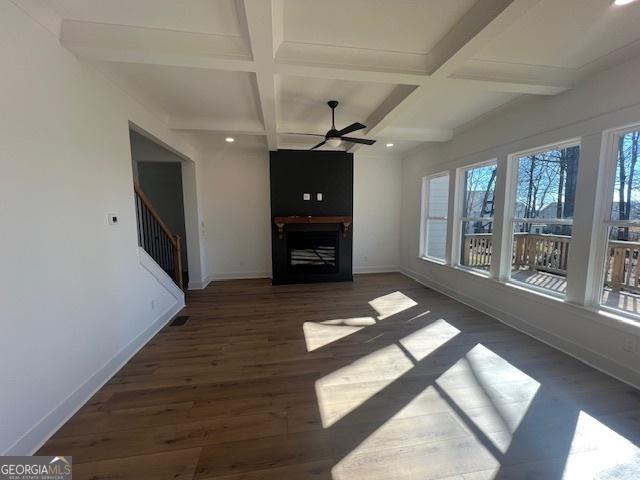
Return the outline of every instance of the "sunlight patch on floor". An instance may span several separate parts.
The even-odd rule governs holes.
[[[460,333],[460,330],[456,328],[443,319],[439,319],[401,339],[400,343],[410,354],[416,361],[422,360]]]
[[[315,389],[323,427],[327,428],[360,406],[370,398],[382,390],[413,367],[413,363],[396,344],[378,350],[355,361],[348,365],[333,372],[316,381]]]
[[[524,418],[541,384],[483,345],[478,344],[435,381],[459,411],[458,416],[462,422],[469,423],[485,436],[502,453],[506,452],[512,440],[512,436]]]
[[[481,344],[477,344],[444,373],[431,386],[427,375],[425,379],[425,389],[412,398],[397,399],[393,415],[333,467],[333,480],[352,480],[366,466],[367,480],[442,478],[474,472],[497,472],[500,468],[501,457],[508,449],[514,434],[525,416],[539,388],[539,383]],[[401,344],[417,358],[424,358],[435,349],[437,344],[445,343],[460,332],[442,319],[402,339]],[[430,333],[438,340],[433,343]],[[428,344],[421,351],[422,342]]]
[[[457,419],[454,411],[431,385],[412,399],[402,408],[333,467],[332,476],[334,480],[344,480],[363,479],[362,471],[366,471],[366,480],[388,480],[441,478],[460,473],[494,468],[500,465],[488,449],[467,432],[463,424]]]
[[[640,449],[630,441],[585,412],[580,410],[573,440],[571,444],[570,453],[566,463],[562,477],[563,480],[575,480],[588,478],[607,479],[625,479],[640,478]]]
[[[417,305],[417,303],[413,300],[399,291],[398,291],[376,298],[368,303],[378,314],[378,319],[381,320],[387,318]]]
[[[318,323],[314,322],[304,322],[303,329],[307,351],[310,352],[350,335],[368,326],[375,324],[375,320],[371,317],[359,317],[355,318],[329,320]]]

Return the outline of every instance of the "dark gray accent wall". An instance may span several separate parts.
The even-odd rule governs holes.
[[[353,154],[344,152],[323,151],[279,150],[270,153],[271,204],[272,216],[307,215],[321,216],[342,215],[352,216],[353,212]],[[311,200],[307,201],[303,200],[303,193],[311,193]],[[316,201],[316,193],[323,193],[323,201]]]
[[[271,224],[272,234],[272,268],[274,284],[338,281],[352,281],[352,262],[353,228],[349,229],[347,235],[343,237],[341,226],[337,224],[289,225],[285,227],[285,233],[281,239],[273,220],[277,216],[353,216],[353,154],[344,152],[323,151],[278,150],[270,153]],[[339,270],[334,273],[316,273],[302,274],[294,273],[287,269],[287,232],[336,232],[338,240],[338,250]],[[310,194],[311,200],[303,200],[304,193]],[[322,193],[323,197],[321,201],[317,200],[317,193]]]

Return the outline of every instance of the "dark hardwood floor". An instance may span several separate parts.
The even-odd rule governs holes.
[[[445,479],[449,480],[510,479],[640,479],[640,392],[441,294],[432,291],[399,274],[358,275],[353,283],[271,286],[267,279],[212,283],[206,290],[189,293],[186,314],[192,316],[184,326],[164,328],[41,449],[40,454],[73,455],[75,479],[99,479],[336,480]]]

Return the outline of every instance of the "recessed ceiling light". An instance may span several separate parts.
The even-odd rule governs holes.
[[[232,143],[236,140],[232,137],[226,137],[225,140],[228,143]]]
[[[386,143],[386,147],[389,148],[393,147],[395,145],[392,143]]]
[[[614,0],[614,5],[619,6],[621,6],[629,4],[634,2],[637,0]]]

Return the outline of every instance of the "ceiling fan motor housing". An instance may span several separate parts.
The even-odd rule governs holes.
[[[375,140],[356,138],[344,136],[350,133],[356,131],[367,128],[366,126],[358,122],[356,122],[338,131],[335,126],[335,109],[339,103],[337,100],[331,100],[326,103],[331,109],[332,123],[331,128],[325,135],[323,141],[311,148],[312,151],[320,147],[326,143],[335,148],[339,147],[344,141],[355,143],[370,145],[374,144]]]
[[[339,133],[336,129],[332,128],[326,133],[325,137],[326,139],[333,138],[338,138],[340,137]]]

